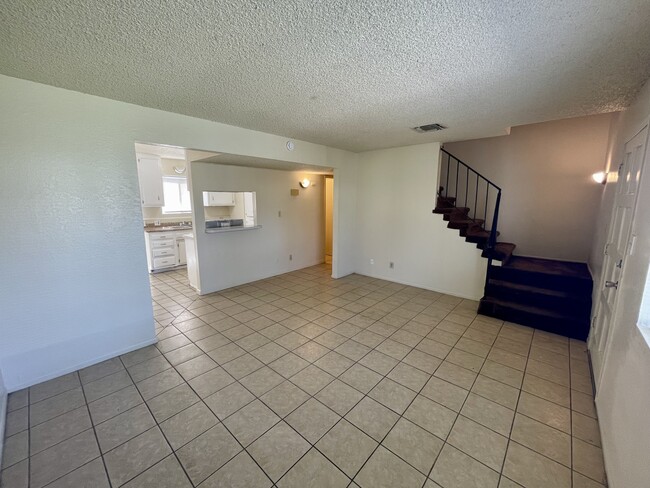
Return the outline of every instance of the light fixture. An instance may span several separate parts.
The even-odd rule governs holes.
[[[593,181],[597,183],[604,184],[602,185],[606,184],[607,180],[608,173],[604,172],[600,172],[594,173],[592,176]]]
[[[303,188],[307,188],[311,185],[311,181],[307,178],[303,178],[299,183],[299,185]]]
[[[181,174],[185,173],[186,169],[186,167],[183,167],[173,166],[173,169],[175,173],[180,175]]]

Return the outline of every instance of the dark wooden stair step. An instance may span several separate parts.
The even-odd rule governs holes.
[[[516,246],[515,244],[511,243],[501,242],[497,242],[493,250],[483,249],[482,257],[495,259],[504,263],[508,261],[512,255]]]
[[[585,340],[588,334],[590,325],[588,317],[580,318],[560,313],[543,308],[530,305],[526,305],[507,300],[484,296],[480,301],[478,313],[547,331],[581,340]]]
[[[472,220],[474,219],[465,218],[463,219],[459,218],[457,219],[449,219],[447,227],[453,229],[466,229],[469,227],[481,227],[484,222],[482,219]]]
[[[433,213],[442,214],[448,214],[457,212],[466,214],[471,210],[467,207],[436,207],[433,211]]]

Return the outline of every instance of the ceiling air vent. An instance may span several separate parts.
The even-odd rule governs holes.
[[[428,124],[412,128],[417,132],[423,133],[435,131],[439,131],[447,128],[447,127],[437,123],[431,123],[433,124]]]

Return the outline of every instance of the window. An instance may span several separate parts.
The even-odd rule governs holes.
[[[164,200],[165,204],[162,208],[162,214],[187,213],[191,212],[191,202],[190,195],[187,184],[187,178],[183,177],[165,176],[163,178],[163,184]]]

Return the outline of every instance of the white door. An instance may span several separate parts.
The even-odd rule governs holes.
[[[633,243],[630,233],[636,201],[637,192],[641,174],[642,165],[646,149],[647,132],[647,126],[626,144],[623,161],[619,167],[615,199],[606,247],[600,286],[597,297],[596,313],[590,334],[589,342],[596,386],[600,383],[610,335],[610,326],[614,318],[617,300],[617,290],[625,264],[625,260]]]

